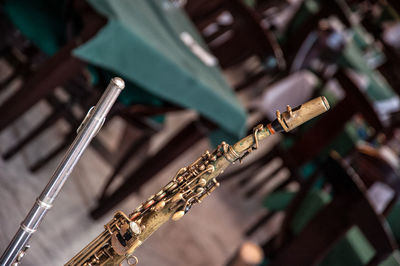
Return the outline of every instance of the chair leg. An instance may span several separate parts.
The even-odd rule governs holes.
[[[261,79],[267,75],[267,72],[263,70],[247,78],[243,81],[236,85],[234,89],[238,92],[242,91],[244,89],[248,88],[252,85],[261,80]]]
[[[63,84],[72,77],[81,72],[82,69],[85,65],[85,63],[72,55],[72,50],[79,46],[83,42],[85,42],[91,38],[105,25],[106,21],[104,18],[94,13],[88,13],[85,18],[86,22],[84,27],[80,34],[79,41],[75,40],[71,41],[58,51],[56,54],[40,65],[39,69],[27,80],[21,89],[0,106],[0,114],[2,114],[2,118],[0,121],[0,131],[3,130],[31,107],[61,84]]]
[[[253,196],[264,187],[265,184],[280,172],[283,168],[282,164],[281,166],[277,167],[272,173],[255,184],[245,193],[245,198],[249,198]],[[253,173],[252,175],[254,175]]]
[[[74,41],[68,44],[59,51],[56,55],[52,57],[43,64],[34,75],[27,80],[23,87],[3,103],[0,107],[0,113],[2,114],[2,118],[0,121],[0,131],[3,130],[31,107],[47,95],[58,86],[64,83],[73,76],[79,73],[85,65],[85,63],[77,58],[71,55],[72,50],[77,47],[77,43]]]
[[[259,158],[261,159],[255,160],[240,168],[235,171],[225,174],[218,178],[219,182],[224,182],[229,180],[250,170],[254,170],[253,168],[259,169],[257,168],[259,168],[266,163],[262,160],[264,158]],[[244,179],[240,181],[240,185],[242,186],[247,183],[247,179],[246,182],[242,183],[242,182]]]
[[[256,161],[257,163],[258,164],[254,167],[257,169],[259,169],[266,164],[276,157],[277,157],[277,154],[273,151],[272,151],[267,154],[267,155],[262,157]],[[248,176],[240,180],[239,185],[241,187],[246,185],[251,179],[251,175]]]
[[[127,177],[125,182],[121,185],[112,193],[108,196],[102,197],[99,201],[97,206],[91,211],[91,215],[94,219],[98,219],[112,209],[132,193],[138,191],[142,185],[160,172],[165,167],[201,139],[205,136],[205,133],[198,129],[197,121],[195,121],[190,123],[176,135],[156,154],[147,160],[137,169]]]
[[[40,134],[52,125],[59,119],[63,116],[64,112],[66,111],[67,105],[63,105],[59,106],[55,106],[55,107],[51,114],[39,125],[34,129],[18,143],[3,154],[3,159],[7,160],[11,158],[24,147]]]
[[[68,147],[74,139],[76,134],[75,131],[71,131],[60,145],[48,154],[42,158],[39,159],[39,160],[29,167],[30,171],[35,172],[42,168],[45,165],[53,158]]]
[[[131,157],[134,156],[135,152],[143,147],[143,146],[148,144],[151,138],[151,134],[144,134],[132,143],[129,148],[122,157],[114,168],[114,172],[112,174],[108,179],[107,182],[103,188],[101,195],[100,193],[100,198],[103,198],[106,194],[107,190],[112,183],[116,177],[126,165]]]
[[[270,220],[276,213],[275,211],[270,211],[263,216],[253,225],[245,232],[245,235],[248,237],[254,234],[259,228]]]

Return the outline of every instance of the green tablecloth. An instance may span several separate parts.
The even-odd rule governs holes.
[[[35,0],[36,1],[26,0],[9,0],[4,2],[3,10],[8,17],[21,32],[47,55],[52,55],[65,43],[65,30],[66,24],[64,11],[65,1]]]
[[[241,136],[245,131],[246,112],[237,100],[233,92],[224,79],[219,68],[207,66],[181,41],[180,36],[182,32],[188,32],[199,45],[205,46],[198,33],[183,11],[175,7],[168,0],[89,0],[90,4],[99,12],[106,16],[109,20],[108,24],[92,39],[74,51],[76,56],[92,64],[119,74],[124,78],[138,85],[149,92],[163,99],[184,107],[194,109],[212,121],[216,122],[220,127],[235,137]]]

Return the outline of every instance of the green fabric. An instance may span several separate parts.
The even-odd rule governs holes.
[[[368,97],[373,101],[376,101],[389,99],[395,96],[395,92],[393,90],[389,85],[379,73],[369,68],[361,50],[355,43],[351,41],[347,44],[342,56],[338,63],[344,67],[348,67],[353,69],[368,77],[368,85],[365,92]]]
[[[269,211],[273,211],[277,212],[285,210],[293,199],[296,193],[291,191],[278,191],[268,195],[263,201],[263,206],[266,207]]]
[[[330,202],[331,198],[329,194],[323,191],[319,190],[311,190],[300,205],[299,210],[294,216],[291,222],[291,229],[293,233],[298,234],[304,227],[313,217],[323,206]]]
[[[301,231],[304,226],[314,215],[321,207],[328,203],[331,199],[329,194],[323,191],[314,189],[310,191],[301,204],[298,211],[293,218],[291,225],[291,229],[296,234]],[[272,211],[281,211],[285,210],[293,199],[297,192],[287,191],[278,191],[269,195],[264,199],[263,206]]]
[[[181,106],[194,109],[212,121],[216,122],[221,128],[237,138],[242,136],[245,132],[246,112],[236,98],[233,92],[224,79],[219,68],[206,66],[180,39],[180,32],[188,32],[201,45],[205,46],[196,30],[182,10],[172,6],[168,0],[149,0],[145,1],[137,0],[91,0],[89,1],[96,10],[108,17],[109,22],[95,37],[74,51],[76,56],[95,65],[116,73],[156,96]],[[128,89],[126,93],[131,93]]]
[[[398,201],[389,214],[387,218],[387,220],[389,224],[393,234],[398,244],[399,243],[400,245],[400,201],[399,203]]]
[[[397,250],[393,252],[386,260],[379,264],[381,266],[400,266],[400,252]]]
[[[352,37],[354,43],[359,49],[363,51],[369,47],[369,45],[365,36],[369,33],[360,25],[356,25],[358,26],[353,26],[352,29],[353,36]]]
[[[296,33],[303,25],[308,19],[310,17],[314,15],[319,11],[320,7],[320,0],[304,0],[297,11],[287,27],[283,35],[279,36],[278,40],[281,44],[285,44],[287,42],[296,35]]]
[[[63,14],[64,1],[38,0],[33,1],[31,0],[7,0],[4,5],[4,11],[9,18],[22,33],[26,37],[29,39],[45,53],[53,56],[64,42],[65,25],[63,19],[64,15]]]
[[[394,9],[389,5],[384,4],[380,4],[380,7],[383,9],[381,14],[380,15],[378,22],[381,24],[381,23],[397,21],[400,20],[400,17]]]
[[[371,245],[361,232],[358,227],[354,227],[348,231],[344,237],[336,244],[323,260],[320,264],[320,266],[344,266],[342,265],[360,266],[365,265],[375,255],[375,251]]]

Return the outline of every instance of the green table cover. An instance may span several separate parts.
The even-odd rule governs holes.
[[[33,1],[29,0],[9,0],[4,2],[3,10],[6,15],[21,32],[47,55],[52,55],[57,52],[57,51],[65,41],[65,30],[66,24],[64,10],[65,1],[37,0]]]
[[[197,31],[181,9],[177,8],[166,0],[89,0],[90,4],[99,12],[109,19],[108,24],[92,39],[74,51],[76,56],[92,64],[116,73],[151,93],[161,98],[181,106],[195,110],[217,124],[227,132],[236,137],[242,136],[245,131],[246,112],[237,100],[233,92],[224,79],[219,68],[215,66],[207,66],[180,40],[180,33],[187,32],[195,39],[197,43],[205,47]]]

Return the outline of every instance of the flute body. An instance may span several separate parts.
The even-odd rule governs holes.
[[[105,120],[107,114],[116,100],[124,86],[124,81],[120,78],[115,77],[111,81],[104,93],[96,105],[90,109],[77,131],[77,136],[71,145],[48,183],[21,224],[19,229],[0,259],[0,266],[6,266],[11,265],[16,266],[21,260],[29,246],[27,244],[33,233],[35,233],[39,225],[50,208],[51,208],[54,201],[76,164],[86,148],[101,128]]]
[[[135,209],[131,214],[127,215],[122,212],[117,212],[110,222],[105,225],[105,230],[66,264],[70,266],[119,265],[124,261],[129,265],[134,265],[139,261],[132,253],[153,233],[164,223],[170,219],[177,221],[184,216],[194,204],[199,203],[215,189],[219,186],[217,178],[229,165],[241,160],[252,151],[258,147],[260,141],[277,132],[288,131],[324,112],[329,109],[329,105],[324,97],[319,97],[293,109],[288,106],[288,110],[281,114],[277,110],[277,119],[265,127],[259,125],[253,129],[253,134],[248,136],[231,146],[223,142],[211,153],[207,151],[192,164],[179,170],[173,179],[157,193],[148,198],[145,202]]]

